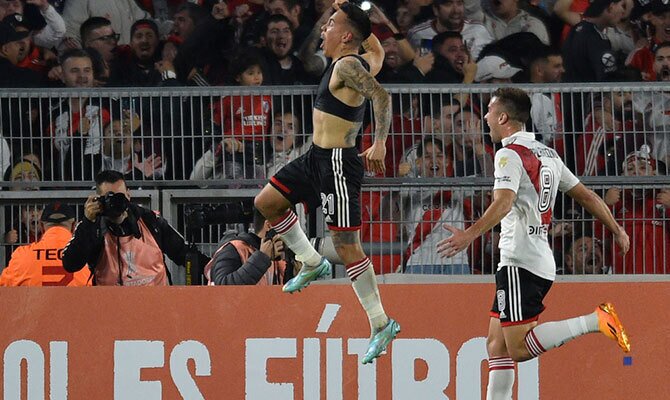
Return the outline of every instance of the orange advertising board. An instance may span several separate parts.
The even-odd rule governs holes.
[[[369,333],[368,322],[351,288],[345,285],[317,285],[295,295],[283,294],[278,287],[8,288],[0,290],[0,350],[4,354],[1,374],[4,399],[232,399],[273,400],[294,399],[359,400],[388,399],[484,399],[487,376],[485,338],[494,289],[493,284],[449,284],[431,285],[403,284],[380,286],[386,312],[400,322],[403,330],[386,355],[371,365],[362,366],[358,360],[366,350]],[[563,319],[590,312],[603,300],[613,301],[632,338],[632,352],[624,355],[615,344],[599,334],[588,335],[549,352],[537,360],[519,364],[514,399],[669,399],[670,389],[666,366],[668,358],[670,283],[556,283],[549,294],[541,321]]]

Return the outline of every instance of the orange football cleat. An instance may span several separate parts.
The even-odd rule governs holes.
[[[611,303],[601,303],[596,309],[598,318],[599,330],[606,336],[616,341],[625,353],[630,352],[630,342],[625,330],[616,313],[614,307]]]

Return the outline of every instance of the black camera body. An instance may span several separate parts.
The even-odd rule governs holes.
[[[123,214],[128,208],[130,203],[124,193],[119,193],[109,192],[102,196],[97,197],[96,200],[100,203],[102,210],[101,215],[112,218],[116,218]]]

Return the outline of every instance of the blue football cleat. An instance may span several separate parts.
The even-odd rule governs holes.
[[[330,275],[332,267],[330,262],[323,256],[319,265],[312,269],[307,269],[303,267],[297,275],[291,279],[283,286],[282,291],[290,293],[304,289],[313,281],[323,276]]]
[[[366,364],[371,362],[376,358],[380,356],[383,351],[385,351],[387,346],[397,335],[401,331],[400,326],[395,320],[389,318],[389,320],[385,327],[375,333],[374,334],[370,341],[368,349],[362,360],[362,364]]]

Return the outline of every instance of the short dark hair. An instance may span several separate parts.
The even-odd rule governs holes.
[[[663,48],[667,48],[670,47],[670,41],[666,41],[656,45],[653,49],[654,55],[659,50]]]
[[[552,56],[562,56],[562,52],[559,49],[549,46],[544,45],[533,51],[530,55],[528,65],[532,66],[536,63],[541,61],[544,62],[548,61],[548,58]]]
[[[531,102],[527,93],[523,89],[509,87],[495,89],[492,97],[496,97],[498,102],[511,120],[525,124],[528,120],[530,116]]]
[[[437,54],[438,50],[447,39],[459,39],[463,42],[463,37],[460,32],[450,31],[446,31],[437,34],[433,37],[432,42],[432,49],[433,53]]]
[[[355,30],[354,39],[359,43],[361,43],[369,37],[371,33],[371,23],[369,17],[366,12],[359,7],[351,3],[347,2],[340,6],[340,10],[346,15],[349,25]],[[356,34],[361,35],[358,38]]]
[[[265,19],[265,28],[262,36],[266,36],[268,32],[271,23],[286,22],[291,30],[293,32],[295,28],[289,19],[285,16],[281,14],[275,14],[271,15]]]
[[[425,136],[417,146],[416,153],[417,157],[423,157],[425,148],[429,144],[437,147],[444,152],[444,144],[442,140],[435,138],[431,136]]]
[[[82,23],[80,27],[80,36],[83,46],[93,30],[106,26],[111,26],[111,21],[104,17],[91,17]]]
[[[59,64],[62,66],[68,59],[73,58],[89,58],[93,64],[93,58],[89,52],[85,49],[80,49],[76,48],[74,49],[69,49],[62,53],[59,58]]]
[[[183,11],[187,11],[189,17],[193,22],[194,24],[198,24],[198,22],[207,17],[208,13],[204,8],[196,4],[190,2],[186,2],[181,5],[176,9],[175,14]]]
[[[112,170],[103,170],[96,175],[95,179],[96,189],[100,187],[101,184],[106,183],[115,183],[121,181],[125,182],[124,176],[120,172]]]
[[[249,47],[242,47],[231,60],[229,65],[230,83],[236,84],[236,78],[240,75],[247,69],[255,65],[257,65],[263,69],[264,64],[261,56],[256,49]]]

